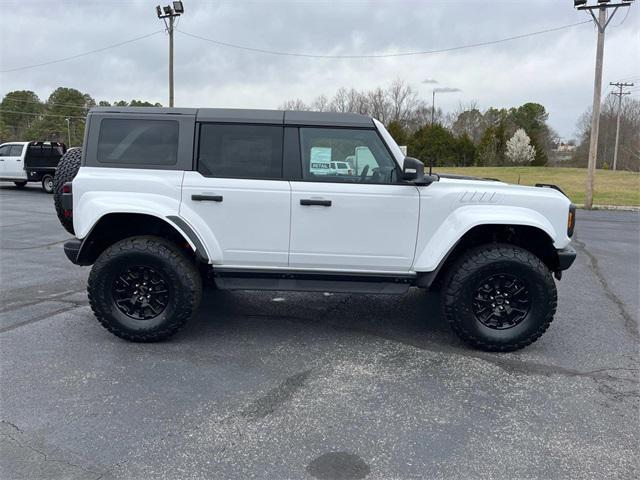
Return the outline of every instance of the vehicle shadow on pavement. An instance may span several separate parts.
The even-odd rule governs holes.
[[[196,338],[217,337],[221,334],[227,335],[241,326],[244,333],[250,330],[255,336],[272,335],[275,329],[281,336],[296,335],[300,330],[327,329],[365,336],[372,336],[431,350],[445,350],[461,348],[462,344],[449,328],[440,312],[439,295],[413,288],[405,295],[361,295],[291,292],[260,292],[207,290],[198,311],[190,323],[174,341],[191,340]]]

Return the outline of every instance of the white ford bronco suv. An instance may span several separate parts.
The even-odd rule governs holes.
[[[476,348],[494,351],[512,351],[536,341],[552,321],[558,303],[554,280],[573,263],[576,253],[569,245],[574,228],[575,207],[557,188],[526,187],[473,178],[425,174],[422,161],[405,156],[379,121],[358,114],[260,110],[102,107],[89,110],[83,148],[70,149],[61,160],[54,183],[56,207],[62,225],[77,237],[64,244],[65,255],[76,265],[93,265],[88,282],[89,303],[101,324],[117,336],[137,342],[159,341],[175,334],[195,312],[201,299],[203,279],[212,279],[218,289],[277,290],[402,294],[412,286],[441,291],[443,315],[460,338]],[[347,162],[353,170],[350,176],[311,167],[322,158],[332,162]]]

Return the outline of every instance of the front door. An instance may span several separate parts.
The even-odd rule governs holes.
[[[4,145],[0,146],[0,178],[4,178],[5,177],[6,167],[6,161],[9,156],[11,149],[11,145]]]
[[[4,176],[9,178],[26,180],[27,177],[24,165],[23,152],[26,146],[22,145],[11,145],[10,148],[9,157],[4,157],[5,159],[4,165],[5,171]]]
[[[239,125],[210,123],[200,125],[197,171],[185,172],[182,192],[181,215],[185,218],[202,219],[215,238],[216,246],[211,245],[211,252],[219,247],[223,256],[221,263],[226,267],[286,267],[288,263],[291,188],[289,182],[282,179],[283,129],[282,125]]]
[[[306,269],[378,272],[407,272],[411,268],[415,250],[419,213],[419,195],[416,186],[398,183],[398,171],[394,160],[375,129],[300,128],[300,135],[303,181],[291,182],[291,230],[289,266]],[[349,168],[322,173],[314,168],[320,158],[347,163]]]

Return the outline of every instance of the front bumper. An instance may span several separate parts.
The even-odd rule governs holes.
[[[575,249],[570,246],[568,246],[563,249],[557,250],[558,260],[558,271],[568,270],[573,263],[576,257],[577,253]]]

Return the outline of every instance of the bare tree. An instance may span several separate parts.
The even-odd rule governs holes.
[[[319,95],[313,102],[311,106],[311,110],[323,112],[324,111],[328,111],[330,107],[330,104],[328,98],[324,95]]]
[[[369,113],[368,103],[366,95],[352,88],[347,92],[347,100],[348,102],[347,111],[354,113],[357,113],[365,115]]]
[[[382,88],[378,87],[373,90],[369,91],[367,95],[369,106],[370,115],[385,124],[389,123],[391,108],[390,102],[385,91]]]
[[[281,110],[305,111],[310,109],[301,99],[292,99],[286,101],[279,106],[280,111]]]
[[[404,124],[408,123],[411,112],[415,110],[419,103],[418,93],[410,86],[400,79],[395,79],[387,89],[387,94],[391,107],[391,121],[396,121]]]
[[[640,171],[640,100],[626,97],[622,101],[619,149],[618,154],[618,168],[633,171]],[[597,164],[600,169],[612,165],[615,143],[615,137],[618,105],[617,100],[612,96],[605,98],[601,111],[597,158]],[[591,109],[581,115],[577,123],[578,145],[574,153],[573,162],[577,165],[584,166],[587,162],[588,149],[590,133]]]
[[[338,112],[349,112],[348,92],[344,87],[340,87],[336,92],[330,104],[330,110]]]
[[[472,102],[466,105],[460,104],[457,110],[454,114],[455,118],[451,125],[452,132],[458,136],[465,134],[476,144],[479,142],[486,127],[484,116],[477,106],[476,102]]]

